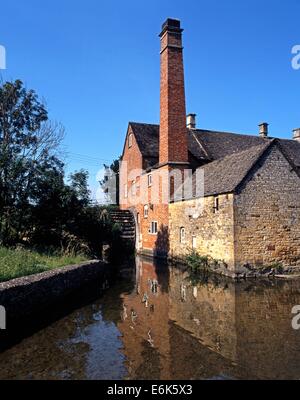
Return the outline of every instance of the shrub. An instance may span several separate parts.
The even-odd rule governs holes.
[[[186,263],[192,272],[204,272],[209,271],[209,260],[208,256],[203,256],[199,255],[199,253],[194,250],[192,250],[186,257]]]

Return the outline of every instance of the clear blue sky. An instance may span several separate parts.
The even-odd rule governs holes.
[[[47,102],[51,118],[61,121],[66,129],[65,146],[70,153],[68,170],[83,168],[89,169],[94,182],[98,164],[94,161],[111,160],[120,155],[128,120],[155,123],[159,121],[159,35],[162,22],[168,17],[181,19],[184,30],[184,53],[187,111],[197,113],[197,125],[202,128],[249,133],[257,133],[257,124],[263,120],[269,122],[272,136],[291,137],[292,129],[300,126],[299,94],[300,90],[300,70],[293,70],[291,66],[291,48],[300,43],[299,26],[300,0],[154,0],[150,1],[54,0],[12,0],[1,3],[0,44],[7,48],[7,70],[1,72],[4,79],[22,79],[28,88],[34,88]],[[74,154],[86,155],[90,158],[80,158]]]

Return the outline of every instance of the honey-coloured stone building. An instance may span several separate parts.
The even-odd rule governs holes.
[[[287,267],[297,267],[300,263],[300,129],[295,129],[292,140],[269,137],[268,123],[262,123],[257,136],[200,129],[196,127],[195,114],[186,115],[183,60],[182,31],[179,20],[167,19],[163,25],[160,37],[161,42],[160,61],[161,70],[160,81],[160,125],[129,122],[124,145],[120,170],[120,209],[133,212],[136,228],[136,247],[138,252],[154,256],[167,257],[181,256],[194,249],[201,254],[223,262],[228,271],[236,272],[244,268],[257,269],[263,266],[277,264]],[[178,176],[183,179],[178,185]]]

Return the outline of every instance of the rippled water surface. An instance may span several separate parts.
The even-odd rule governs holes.
[[[68,314],[21,341],[0,354],[0,379],[300,379],[300,330],[294,330],[291,325],[292,317],[291,310],[293,306],[300,303],[300,281],[233,282],[215,278],[196,280],[177,267],[159,266],[148,260],[138,259],[136,269],[130,270],[97,300]]]

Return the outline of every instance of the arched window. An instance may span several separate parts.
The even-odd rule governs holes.
[[[180,243],[184,243],[185,241],[185,229],[186,228],[182,227],[180,229]]]

